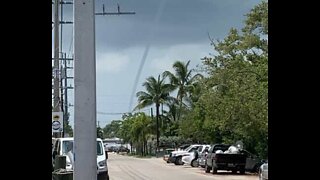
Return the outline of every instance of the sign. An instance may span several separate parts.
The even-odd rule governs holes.
[[[63,112],[52,112],[52,132],[62,132],[63,130]]]

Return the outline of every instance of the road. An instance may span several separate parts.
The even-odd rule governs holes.
[[[227,172],[219,171],[218,174],[213,175],[212,173],[205,173],[203,168],[193,168],[189,165],[177,166],[173,164],[168,164],[160,158],[137,158],[128,156],[109,153],[108,166],[110,180],[167,180],[171,179],[194,180],[254,180],[258,180],[258,176],[251,174],[242,175],[236,174],[231,174],[231,172]]]

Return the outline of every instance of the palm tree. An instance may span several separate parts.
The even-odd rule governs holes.
[[[162,78],[160,78],[160,74],[156,80],[153,76],[148,77],[144,83],[143,82],[143,86],[146,88],[146,92],[142,91],[137,92],[136,95],[138,98],[138,105],[133,109],[135,110],[144,108],[152,105],[155,104],[156,108],[156,124],[157,134],[157,150],[158,152],[159,142],[159,112],[160,104],[165,102],[168,101],[172,101],[175,99],[174,98],[170,96],[170,92],[174,91],[173,90],[173,86],[170,84],[166,84],[165,81],[165,76],[162,76]]]
[[[152,122],[150,118],[145,115],[145,113],[138,113],[134,115],[133,130],[133,134],[136,138],[138,140],[136,141],[140,149],[141,153],[142,156],[146,155],[146,151],[147,145],[146,147],[147,142],[147,138],[148,138],[151,131]]]
[[[178,102],[179,100],[179,104],[178,121],[180,118],[183,103],[183,99],[188,96],[188,94],[190,91],[190,89],[193,89],[193,84],[197,78],[202,77],[202,75],[201,74],[197,74],[193,76],[192,75],[193,69],[189,70],[188,67],[190,63],[190,60],[186,63],[180,61],[176,61],[173,65],[175,72],[174,74],[169,71],[167,71],[163,72],[164,76],[169,78],[171,83],[174,87],[176,89],[178,89],[177,96]]]

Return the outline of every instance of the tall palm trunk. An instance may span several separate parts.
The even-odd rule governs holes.
[[[156,124],[157,138],[157,145],[156,150],[157,154],[159,150],[159,133],[160,135],[159,130],[159,109],[160,105],[158,102],[156,105]]]
[[[182,107],[182,100],[183,98],[181,94],[179,97],[179,102],[180,100],[179,104],[179,108],[177,118],[177,120],[180,120]]]

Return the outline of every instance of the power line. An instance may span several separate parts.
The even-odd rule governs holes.
[[[122,115],[127,113],[129,112],[121,113],[107,113],[101,112],[97,112],[97,114],[104,115]]]

